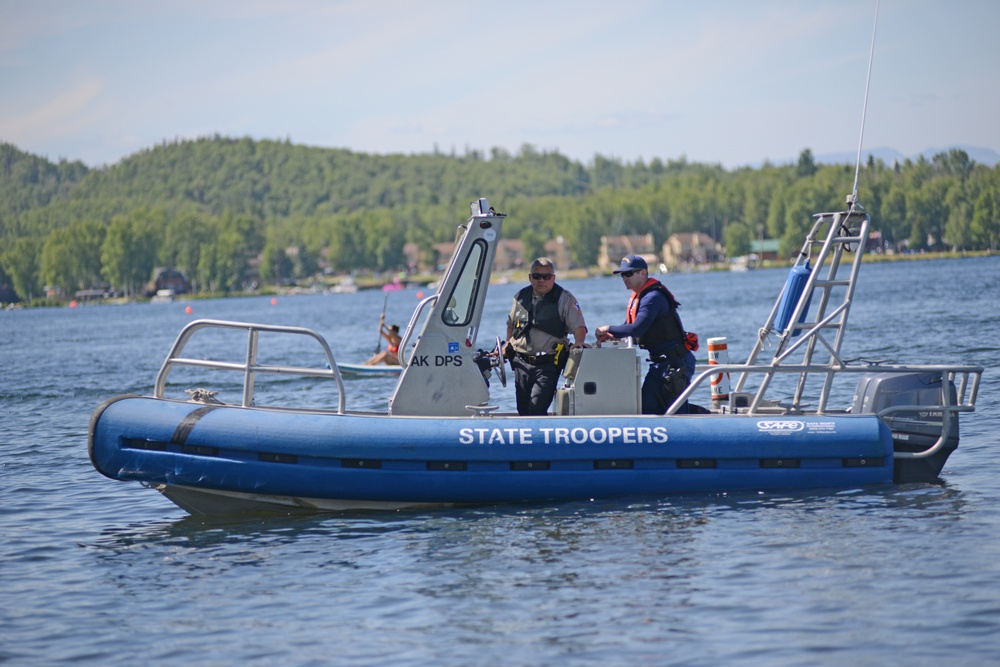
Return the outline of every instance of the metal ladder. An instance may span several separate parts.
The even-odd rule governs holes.
[[[758,339],[746,363],[748,367],[757,364],[772,333],[777,334],[778,340],[767,366],[776,370],[784,364],[792,365],[791,356],[798,351],[804,351],[800,365],[814,368],[800,372],[789,412],[800,412],[810,372],[823,380],[815,413],[822,414],[826,411],[834,375],[846,365],[841,356],[841,348],[871,220],[849,197],[847,211],[817,214],[792,269],[808,269],[808,277],[783,330],[777,331],[775,327],[780,314],[787,317],[787,312],[781,312],[784,300],[786,309],[792,301],[783,298],[792,285],[791,278],[773,307],[765,325],[758,331]],[[769,385],[775,374],[764,373],[749,409],[754,413],[761,407]],[[741,392],[751,374],[745,372],[738,377],[734,391]],[[853,252],[853,260],[845,261],[844,252]],[[839,288],[844,292],[838,303],[835,291]],[[810,321],[804,320],[810,310],[814,313]],[[823,361],[823,348],[830,354]]]

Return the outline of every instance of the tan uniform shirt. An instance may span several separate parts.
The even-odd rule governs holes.
[[[568,347],[571,340],[572,332],[581,326],[586,328],[585,320],[576,298],[569,291],[564,288],[557,305],[560,316],[567,329],[567,335],[562,338],[555,337],[533,326],[529,330],[527,336],[512,339],[513,349],[517,352],[524,354],[553,353],[557,344],[562,343]],[[507,326],[512,329],[518,320],[525,321],[528,314],[515,297],[513,301],[513,305],[507,319]],[[533,294],[533,304],[536,304],[543,298]]]

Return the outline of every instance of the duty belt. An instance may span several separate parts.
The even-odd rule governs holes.
[[[528,354],[516,352],[516,356],[520,359],[532,365],[537,365],[549,363],[553,361],[555,355],[546,353]]]

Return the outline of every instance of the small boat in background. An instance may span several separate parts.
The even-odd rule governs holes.
[[[758,255],[751,253],[751,254],[733,258],[729,264],[729,270],[732,272],[746,272],[757,268],[759,261]]]
[[[357,293],[359,288],[355,280],[351,275],[343,279],[330,290],[331,293],[346,294]]]
[[[175,301],[176,292],[172,289],[166,288],[168,289],[159,289],[154,296],[150,298],[150,303],[171,303]]]

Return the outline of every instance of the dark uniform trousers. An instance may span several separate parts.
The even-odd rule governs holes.
[[[643,383],[641,393],[641,410],[643,414],[664,414],[674,401],[689,385],[695,369],[695,356],[682,345],[678,345],[669,354],[650,359],[650,365]],[[690,408],[687,401],[678,409],[677,414],[689,414]]]
[[[552,402],[560,374],[561,368],[554,363],[551,355],[533,358],[536,363],[530,363],[531,357],[526,360],[525,355],[517,355],[510,361],[515,374],[515,389],[518,415],[546,415]]]

